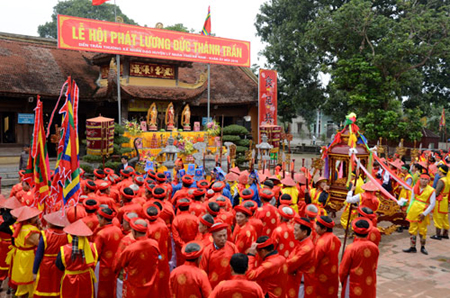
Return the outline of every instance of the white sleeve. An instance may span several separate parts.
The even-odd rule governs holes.
[[[406,185],[407,183],[410,187],[412,184],[412,180],[413,182],[412,178],[408,178],[406,181]]]
[[[390,177],[388,172],[386,171],[385,170],[383,177],[383,184],[385,184],[389,183],[389,177]]]
[[[360,194],[358,194],[354,196],[353,197],[353,192],[351,191],[349,191],[346,198],[346,202],[349,203],[359,203],[360,201]]]
[[[430,198],[430,205],[428,207],[423,213],[425,216],[427,215],[434,209],[436,201],[436,194],[434,190]]]

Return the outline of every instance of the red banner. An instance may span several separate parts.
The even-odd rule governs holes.
[[[277,125],[277,71],[271,70],[260,69],[259,72],[259,128],[263,125]]]
[[[186,33],[137,26],[68,16],[58,15],[58,48],[135,56],[174,60],[219,64],[246,67],[250,67],[250,42]]]

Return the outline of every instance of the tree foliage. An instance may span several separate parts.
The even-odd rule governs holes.
[[[181,23],[176,23],[178,24],[171,25],[164,27],[165,30],[169,30],[188,33],[193,33],[194,31],[194,29],[190,29],[190,30]]]
[[[59,14],[86,18],[113,22],[115,21],[114,6],[116,5],[106,3],[101,5],[95,6],[92,5],[92,0],[70,0],[66,1],[59,1],[53,8],[52,20],[44,24],[38,26],[38,33],[40,37],[53,38],[57,39],[57,15]],[[125,24],[138,25],[137,23],[123,14],[118,6],[116,8],[117,15],[123,18]]]
[[[280,94],[280,103],[287,106],[291,103],[300,114],[308,116],[306,111],[321,107],[339,123],[349,111],[358,114],[358,124],[370,140],[380,136],[393,140],[404,138],[412,140],[420,138],[421,116],[431,112],[433,105],[447,105],[449,97],[448,78],[450,39],[448,35],[450,20],[449,14],[450,8],[445,1],[396,1],[392,0],[310,1],[274,0],[262,6],[256,22],[259,37],[270,44],[263,53],[274,68],[278,70],[283,81],[285,94]],[[321,87],[318,75],[320,71],[330,75],[331,79],[326,89]]]

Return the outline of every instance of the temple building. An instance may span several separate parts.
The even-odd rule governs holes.
[[[44,105],[44,120],[47,124],[60,96],[62,86],[70,75],[80,88],[79,123],[80,140],[85,137],[85,120],[100,115],[118,120],[117,83],[117,67],[115,55],[57,49],[57,40],[4,33],[0,33],[0,148],[20,148],[25,144],[29,144],[32,132],[33,110],[36,105],[36,98],[39,94]],[[191,113],[191,126],[196,122],[205,123],[207,114],[207,64],[126,56],[121,56],[120,86],[122,119],[146,121],[149,108],[155,102],[158,112],[158,129],[165,129],[164,112],[170,103],[173,104],[175,115],[175,128],[181,128],[181,112],[188,103]],[[210,114],[220,125],[223,115],[224,125],[235,124],[246,125],[256,136],[257,126],[258,78],[247,68],[211,64]],[[56,134],[56,126],[62,122],[58,111],[65,98],[63,93],[51,127],[51,134]],[[252,122],[244,122],[244,116],[251,116]],[[55,150],[49,146],[50,156]]]

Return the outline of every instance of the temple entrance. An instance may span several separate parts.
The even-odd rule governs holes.
[[[0,143],[16,143],[15,129],[15,125],[16,113],[10,112],[0,112]]]

